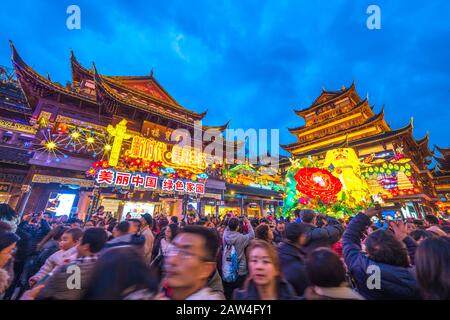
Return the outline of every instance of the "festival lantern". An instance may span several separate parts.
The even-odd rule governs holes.
[[[331,201],[335,199],[337,194],[342,188],[342,184],[339,179],[333,176],[328,170],[317,168],[302,168],[295,174],[294,179],[298,182],[296,187],[299,192],[311,198],[316,198],[326,202]]]

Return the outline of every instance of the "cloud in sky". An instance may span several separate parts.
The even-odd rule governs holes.
[[[10,65],[10,52],[7,40],[12,39],[24,59],[41,74],[49,72],[53,79],[62,83],[70,80],[69,51],[71,47],[85,67],[95,61],[100,73],[115,75],[144,75],[154,69],[156,77],[178,102],[187,108],[198,111],[208,109],[207,124],[220,124],[230,119],[233,128],[280,128],[281,143],[290,143],[296,138],[287,132],[287,127],[301,126],[302,120],[291,111],[309,106],[323,87],[332,90],[347,86],[354,80],[360,95],[365,96],[367,91],[377,112],[384,104],[386,121],[395,129],[403,126],[414,116],[414,135],[419,138],[429,131],[432,144],[450,146],[448,124],[450,117],[450,27],[447,16],[450,9],[450,1],[319,1],[203,1],[110,1],[103,3],[88,1],[27,1],[15,0],[2,3],[3,14],[0,20],[0,64]],[[66,25],[66,7],[72,3],[81,6],[82,30],[67,30]],[[371,31],[366,28],[366,9],[373,2],[381,7],[381,30]]]

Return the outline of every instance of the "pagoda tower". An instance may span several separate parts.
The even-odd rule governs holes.
[[[327,150],[346,147],[354,148],[362,163],[380,163],[384,161],[388,162],[398,156],[411,159],[412,175],[416,181],[414,195],[401,192],[389,201],[405,201],[410,200],[415,209],[423,214],[431,213],[434,208],[434,202],[438,199],[434,188],[432,175],[428,168],[432,160],[433,153],[428,146],[428,133],[421,139],[416,140],[413,136],[413,119],[402,128],[392,129],[385,119],[384,106],[376,113],[374,107],[370,105],[367,97],[363,99],[358,95],[354,81],[348,88],[344,86],[339,90],[333,91],[322,89],[320,94],[309,107],[299,110],[294,110],[295,114],[304,119],[304,125],[287,129],[296,137],[297,141],[280,146],[295,158],[302,158],[314,155],[319,161],[323,160]],[[403,172],[399,176],[398,191],[411,187]],[[416,203],[423,203],[424,209],[419,209]]]
[[[442,156],[434,156],[437,164],[433,171],[434,181],[436,190],[441,201],[440,201],[438,205],[441,210],[450,213],[450,148],[442,148],[435,146],[437,150]]]

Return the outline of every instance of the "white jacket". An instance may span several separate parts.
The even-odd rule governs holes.
[[[48,275],[52,273],[57,267],[67,264],[71,262],[77,258],[77,245],[67,250],[60,250],[56,252],[49,257],[47,259],[44,264],[36,274],[32,278],[38,282]]]

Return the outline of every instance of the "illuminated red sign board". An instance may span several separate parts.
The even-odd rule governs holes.
[[[155,176],[138,173],[133,174],[129,172],[122,172],[109,169],[100,169],[96,176],[96,182],[99,184],[103,184],[111,186],[124,187],[131,187],[140,188],[146,190],[156,190],[182,192],[198,194],[205,194],[205,183],[189,181],[179,179],[163,178]]]

